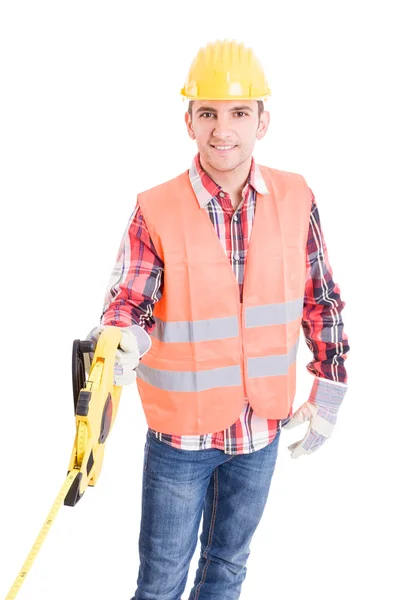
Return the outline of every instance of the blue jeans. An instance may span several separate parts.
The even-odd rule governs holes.
[[[250,551],[250,542],[263,514],[277,457],[280,434],[280,429],[271,444],[250,454],[228,455],[217,449],[193,451],[174,448],[157,439],[148,429],[144,452],[141,525],[139,540],[140,565],[135,596],[130,600],[180,600],[185,588],[191,559],[196,548],[200,522],[203,512],[203,526],[200,538],[201,552],[193,588],[188,600],[235,600],[239,598],[242,584],[246,576],[246,564]]]

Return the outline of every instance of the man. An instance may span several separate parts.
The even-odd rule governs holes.
[[[184,591],[202,514],[201,555],[190,600],[234,600],[240,597],[251,540],[264,511],[277,456],[281,426],[288,428],[309,420],[308,431],[304,439],[289,446],[293,458],[313,452],[331,435],[346,388],[345,360],[349,347],[341,316],[344,305],[338,285],[333,280],[314,195],[302,176],[255,164],[252,154],[256,141],[265,137],[270,117],[262,102],[271,94],[261,66],[251,50],[236,42],[218,41],[201,49],[193,62],[182,94],[190,101],[185,121],[189,137],[197,142],[198,151],[188,171],[139,195],[120,247],[99,326],[89,336],[96,340],[106,325],[122,327],[122,338],[115,365],[115,383],[121,386],[136,380],[148,426],[144,455],[138,586],[133,599],[179,600]],[[315,377],[309,400],[292,415],[295,386],[296,353],[301,325],[314,358],[306,367]]]

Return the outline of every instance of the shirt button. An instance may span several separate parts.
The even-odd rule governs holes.
[[[239,254],[235,254],[234,258],[236,261],[239,260],[240,256]]]
[[[238,216],[236,215],[234,215],[233,218],[234,221],[238,221]]]
[[[225,195],[225,193],[221,191],[219,193],[220,197],[224,197]]]

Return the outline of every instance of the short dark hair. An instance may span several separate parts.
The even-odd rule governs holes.
[[[259,121],[261,115],[264,110],[264,101],[262,100],[257,100],[258,106],[258,111]],[[192,120],[192,108],[193,102],[191,99],[189,102],[188,108],[187,110]]]

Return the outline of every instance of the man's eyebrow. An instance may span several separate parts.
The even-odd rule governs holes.
[[[242,106],[235,106],[230,109],[230,112],[236,111],[247,110],[253,112],[253,109],[251,107],[244,105],[240,105]],[[196,111],[196,115],[200,112],[215,112],[216,114],[217,110],[215,108],[203,106],[199,107]]]

